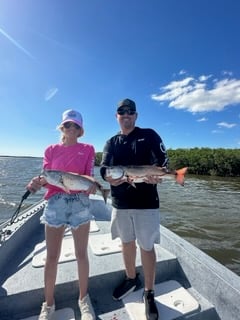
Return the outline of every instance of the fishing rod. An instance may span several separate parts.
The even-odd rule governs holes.
[[[14,221],[20,212],[24,199],[25,201],[31,193],[28,189],[23,195],[19,204],[16,210],[13,214],[10,220],[10,225],[13,224]]]
[[[0,244],[1,244],[5,236],[10,234],[12,232],[9,230],[5,230],[3,233],[3,231],[7,226],[11,226],[14,222],[20,212],[23,202],[31,193],[28,189],[23,195],[19,204],[16,210],[12,216],[11,219],[9,219],[0,225]]]
[[[27,190],[23,195],[20,202],[18,207],[12,216],[10,221],[10,225],[12,224],[20,212],[21,207],[24,200],[26,200],[31,193],[31,191]],[[41,173],[39,176],[39,180],[41,177]]]

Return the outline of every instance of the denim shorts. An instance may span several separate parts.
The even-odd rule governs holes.
[[[112,213],[111,227],[112,239],[119,237],[123,243],[127,243],[136,240],[140,247],[146,251],[150,251],[154,247],[154,243],[160,244],[160,213],[159,209],[119,209],[113,208]]]
[[[43,214],[40,219],[41,223],[47,224],[47,225],[55,227],[68,226],[72,228],[76,228],[83,224],[87,223],[92,219],[92,215],[91,215],[89,210],[90,202],[88,195],[81,193],[72,194],[58,193],[49,198],[45,208]]]

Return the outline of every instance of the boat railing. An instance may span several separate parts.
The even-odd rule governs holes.
[[[13,216],[1,224],[0,225],[0,246],[11,237],[12,234],[27,220],[33,215],[45,206],[46,201],[42,199],[36,203],[26,208],[20,213],[13,218]]]

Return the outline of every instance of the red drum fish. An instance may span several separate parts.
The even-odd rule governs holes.
[[[131,184],[144,182],[144,180],[149,176],[153,176],[163,178],[175,178],[177,183],[183,186],[184,184],[184,179],[188,168],[186,167],[176,170],[170,170],[165,167],[160,167],[152,165],[143,165],[141,166],[116,166],[106,167],[106,177],[110,177],[113,179],[124,179]]]
[[[85,191],[89,189],[92,185],[95,185],[97,189],[101,193],[103,197],[105,202],[110,191],[109,189],[104,189],[102,185],[92,177],[91,176],[83,175],[75,174],[77,173],[66,172],[55,170],[43,170],[41,174],[42,178],[43,176],[49,184],[56,186],[62,189],[66,192],[68,193],[71,191]]]

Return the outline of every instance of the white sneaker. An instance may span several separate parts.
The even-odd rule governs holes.
[[[81,320],[94,320],[96,319],[94,310],[93,309],[89,295],[87,294],[81,301],[79,298],[79,306],[81,313]]]
[[[48,307],[46,302],[43,302],[40,315],[39,314],[38,320],[48,320],[52,319],[53,315],[55,311],[55,305],[49,306]]]

